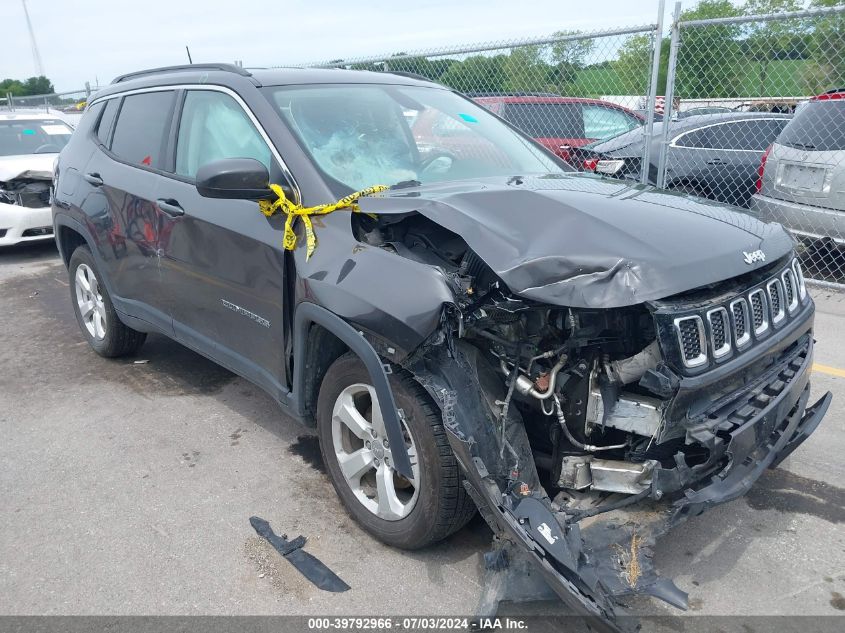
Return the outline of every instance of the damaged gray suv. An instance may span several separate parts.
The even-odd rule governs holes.
[[[684,519],[744,494],[765,469],[775,467],[814,431],[830,405],[830,393],[808,407],[814,308],[787,232],[721,204],[577,172],[495,115],[446,88],[411,77],[340,70],[253,71],[219,64],[148,70],[119,78],[91,99],[86,114],[56,163],[53,210],[56,239],[69,272],[71,298],[84,338],[104,357],[132,354],[150,331],[165,334],[267,390],[286,413],[317,429],[328,474],[346,510],[374,537],[396,547],[422,548],[461,528],[478,509],[497,535],[486,558],[489,576],[481,614],[531,584],[538,596],[549,589],[605,630],[616,629],[622,596],[646,593],[685,609],[688,596],[651,566],[653,539]]]

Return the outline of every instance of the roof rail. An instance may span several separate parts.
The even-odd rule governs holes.
[[[464,93],[468,96],[474,98],[479,97],[561,97],[562,95],[556,93],[546,92],[508,92],[486,91],[471,91]]]
[[[243,68],[234,64],[222,63],[197,63],[199,64],[179,65],[162,67],[127,73],[119,76],[112,80],[111,84],[115,84],[142,76],[173,72],[212,70],[231,72],[244,76],[252,76],[250,72]]]

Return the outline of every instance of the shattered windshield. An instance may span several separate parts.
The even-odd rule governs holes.
[[[529,140],[519,135],[484,109],[448,91],[434,88],[365,84],[345,84],[268,88],[268,96],[309,154],[324,173],[348,187],[358,190],[377,184],[393,185],[404,182],[426,183],[484,177],[558,173],[565,170],[559,163]]]
[[[0,156],[11,156],[44,153],[59,153],[69,141],[72,131],[65,123],[59,120],[41,119],[36,120],[15,119],[11,120],[0,120]]]

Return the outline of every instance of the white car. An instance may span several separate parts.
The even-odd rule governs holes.
[[[53,163],[57,155],[70,139],[72,128],[66,121],[51,113],[36,113],[9,112],[0,114],[0,246],[7,246],[26,241],[52,239],[53,233],[50,203]]]

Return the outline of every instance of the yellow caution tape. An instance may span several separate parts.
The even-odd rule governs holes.
[[[359,198],[386,190],[390,187],[382,185],[374,186],[351,194],[333,203],[308,207],[296,204],[287,198],[280,185],[270,184],[270,188],[276,194],[277,199],[273,201],[265,200],[259,201],[260,210],[265,216],[269,217],[280,211],[287,215],[284,232],[283,245],[286,250],[294,250],[298,239],[293,228],[296,217],[302,217],[305,228],[307,246],[306,261],[310,258],[317,245],[317,241],[310,215],[324,215],[340,209],[349,209],[356,212],[360,210],[357,204]]]

